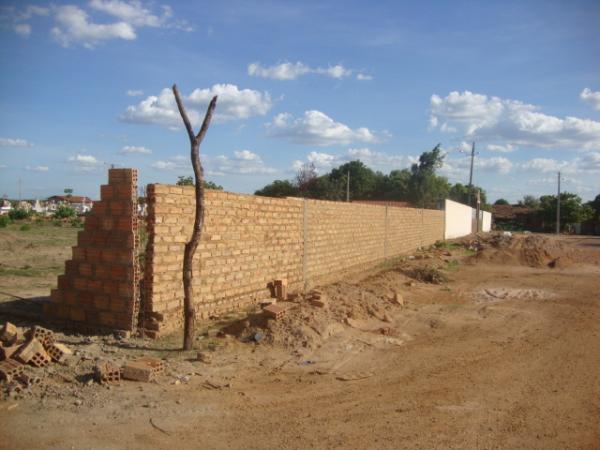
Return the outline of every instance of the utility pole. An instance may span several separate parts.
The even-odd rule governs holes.
[[[471,206],[472,185],[473,173],[474,160],[475,152],[475,143],[473,140],[471,153],[470,172],[469,180],[468,201],[468,205]]]
[[[561,194],[560,184],[561,180],[560,171],[558,173],[558,179],[557,200],[557,208],[556,229],[556,234],[559,235],[560,233],[560,192]]]
[[[350,200],[350,172],[348,169],[347,180],[346,198],[346,202],[349,202]]]
[[[477,232],[482,231],[480,230],[481,224],[480,218],[481,210],[480,189],[477,190],[476,205],[476,226]]]

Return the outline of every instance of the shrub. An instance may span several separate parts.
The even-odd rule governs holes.
[[[0,215],[0,228],[3,228],[7,226],[11,222],[10,217],[6,215],[2,215],[1,217]]]
[[[62,226],[62,222],[59,220],[54,220],[53,219],[52,224],[57,227],[61,227]]]
[[[57,209],[54,214],[54,217],[59,219],[64,218],[68,218],[75,217],[76,214],[75,209],[68,205],[59,205]]]
[[[21,224],[20,231],[29,231],[31,228],[32,227],[28,224],[23,224],[22,226]]]
[[[77,218],[73,219],[72,219],[70,223],[72,227],[83,227],[83,223],[81,219]]]
[[[14,209],[10,210],[8,215],[11,220],[20,220],[27,219],[30,215],[31,213],[26,210],[22,209]]]

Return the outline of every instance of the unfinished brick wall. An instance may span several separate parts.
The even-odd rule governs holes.
[[[286,278],[291,289],[299,289],[333,278],[342,271],[359,266],[368,266],[388,257],[408,252],[443,239],[444,221],[443,211],[426,210],[288,198],[278,199],[236,194],[219,191],[207,191],[205,223],[201,242],[195,256],[194,285],[199,317],[237,308],[271,297],[267,284],[275,279]],[[195,199],[194,188],[154,184],[147,187],[149,240],[146,253],[145,295],[142,313],[144,329],[151,335],[172,331],[181,326],[183,291],[182,282],[183,247],[191,234]]]
[[[65,274],[58,277],[58,288],[51,291],[51,301],[45,305],[45,313],[51,318],[68,321],[79,328],[91,329],[132,330],[136,329],[139,304],[139,282],[138,253],[139,239],[137,217],[137,169],[109,169],[108,184],[101,186],[101,200],[95,203],[90,214],[86,219],[84,229],[78,233],[77,245],[72,248],[72,259],[65,262]]]

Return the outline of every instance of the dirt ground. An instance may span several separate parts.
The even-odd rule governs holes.
[[[342,281],[318,288],[328,301],[325,308],[314,307],[302,296],[286,303],[290,308],[282,321],[265,320],[256,310],[204,324],[197,348],[213,356],[210,363],[196,361],[195,353],[178,352],[179,335],[156,341],[58,333],[58,338],[76,351],[67,366],[53,365],[43,369],[27,369],[43,378],[42,383],[21,393],[6,395],[0,403],[0,448],[27,449],[274,448],[455,448],[600,449],[600,238],[527,235],[504,236],[500,234],[469,238],[388,262],[369,272],[348,274]],[[121,382],[120,386],[104,387],[92,381],[91,370],[98,358],[122,363],[141,354],[164,358],[168,372],[155,383]],[[0,320],[11,320],[24,327],[34,323],[37,303],[7,297],[0,305]]]

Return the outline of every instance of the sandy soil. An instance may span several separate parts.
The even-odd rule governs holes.
[[[600,448],[600,238],[561,238],[521,235],[513,239],[500,237],[462,240],[460,247],[434,249],[388,263],[375,270],[318,289],[330,300],[325,308],[312,307],[302,296],[293,301],[283,321],[266,321],[258,314],[231,316],[205,326],[223,330],[222,337],[201,336],[197,346],[213,356],[211,364],[195,361],[195,354],[176,351],[179,337],[156,341],[58,334],[77,351],[69,365],[34,370],[45,382],[21,394],[8,396],[0,404],[0,448],[94,449],[181,448],[466,448],[587,449]],[[109,389],[89,381],[91,368],[98,357],[122,362],[141,354],[164,357],[168,372],[155,383],[124,382]],[[0,319],[11,318],[24,326],[30,323],[15,312],[18,305],[1,304]],[[436,284],[418,281],[433,270],[449,280]],[[253,341],[257,331],[265,336],[260,342]],[[395,301],[397,292],[404,304]]]

